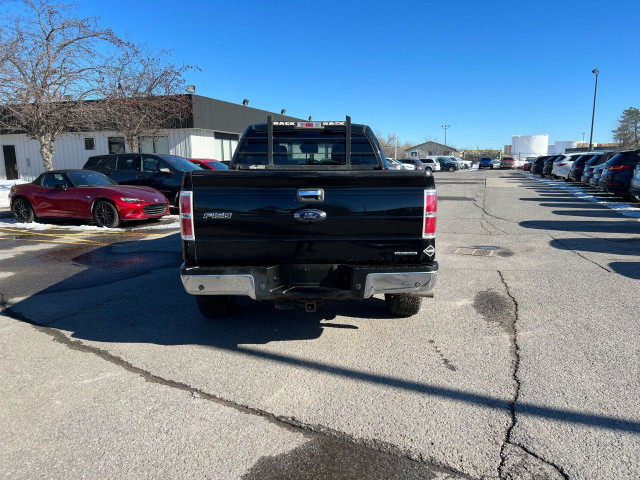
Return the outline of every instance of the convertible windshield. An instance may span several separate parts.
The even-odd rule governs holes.
[[[177,170],[184,172],[201,170],[202,168],[199,166],[182,157],[171,155],[161,154],[157,156],[168,163]]]
[[[115,185],[116,183],[101,173],[89,171],[76,171],[72,172],[68,172],[67,175],[76,187],[96,186],[111,185]]]

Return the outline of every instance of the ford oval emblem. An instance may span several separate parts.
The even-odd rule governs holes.
[[[320,210],[310,209],[306,209],[295,212],[294,217],[297,221],[308,223],[314,223],[322,221],[326,219],[326,212]]]

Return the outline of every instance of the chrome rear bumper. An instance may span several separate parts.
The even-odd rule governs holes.
[[[399,268],[388,269],[393,271],[379,271],[385,268],[372,269],[345,267],[348,277],[335,284],[323,282],[306,281],[288,284],[281,280],[288,277],[280,270],[270,272],[271,267],[247,267],[241,271],[222,271],[212,274],[208,269],[181,267],[181,279],[186,292],[195,295],[229,295],[246,296],[258,300],[285,298],[306,298],[365,299],[377,294],[404,294],[416,296],[431,296],[437,280],[438,268],[437,261],[432,264],[418,271],[403,271]]]

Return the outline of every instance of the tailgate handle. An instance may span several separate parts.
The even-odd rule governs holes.
[[[297,189],[296,202],[307,203],[318,203],[324,201],[324,189]]]

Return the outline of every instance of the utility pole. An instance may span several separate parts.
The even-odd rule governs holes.
[[[446,148],[447,145],[447,129],[450,128],[450,125],[443,125],[442,127],[444,130],[445,136],[445,140],[444,144]]]
[[[596,68],[591,71],[595,74],[595,81],[594,96],[592,116],[590,139],[589,147],[588,151],[591,152],[593,148],[593,131],[595,114],[596,102],[597,92],[598,78],[599,72],[598,68]]]
[[[584,143],[585,132],[582,132],[582,143]]]
[[[395,146],[394,159],[397,160],[398,146],[398,135],[396,131],[395,136]]]

